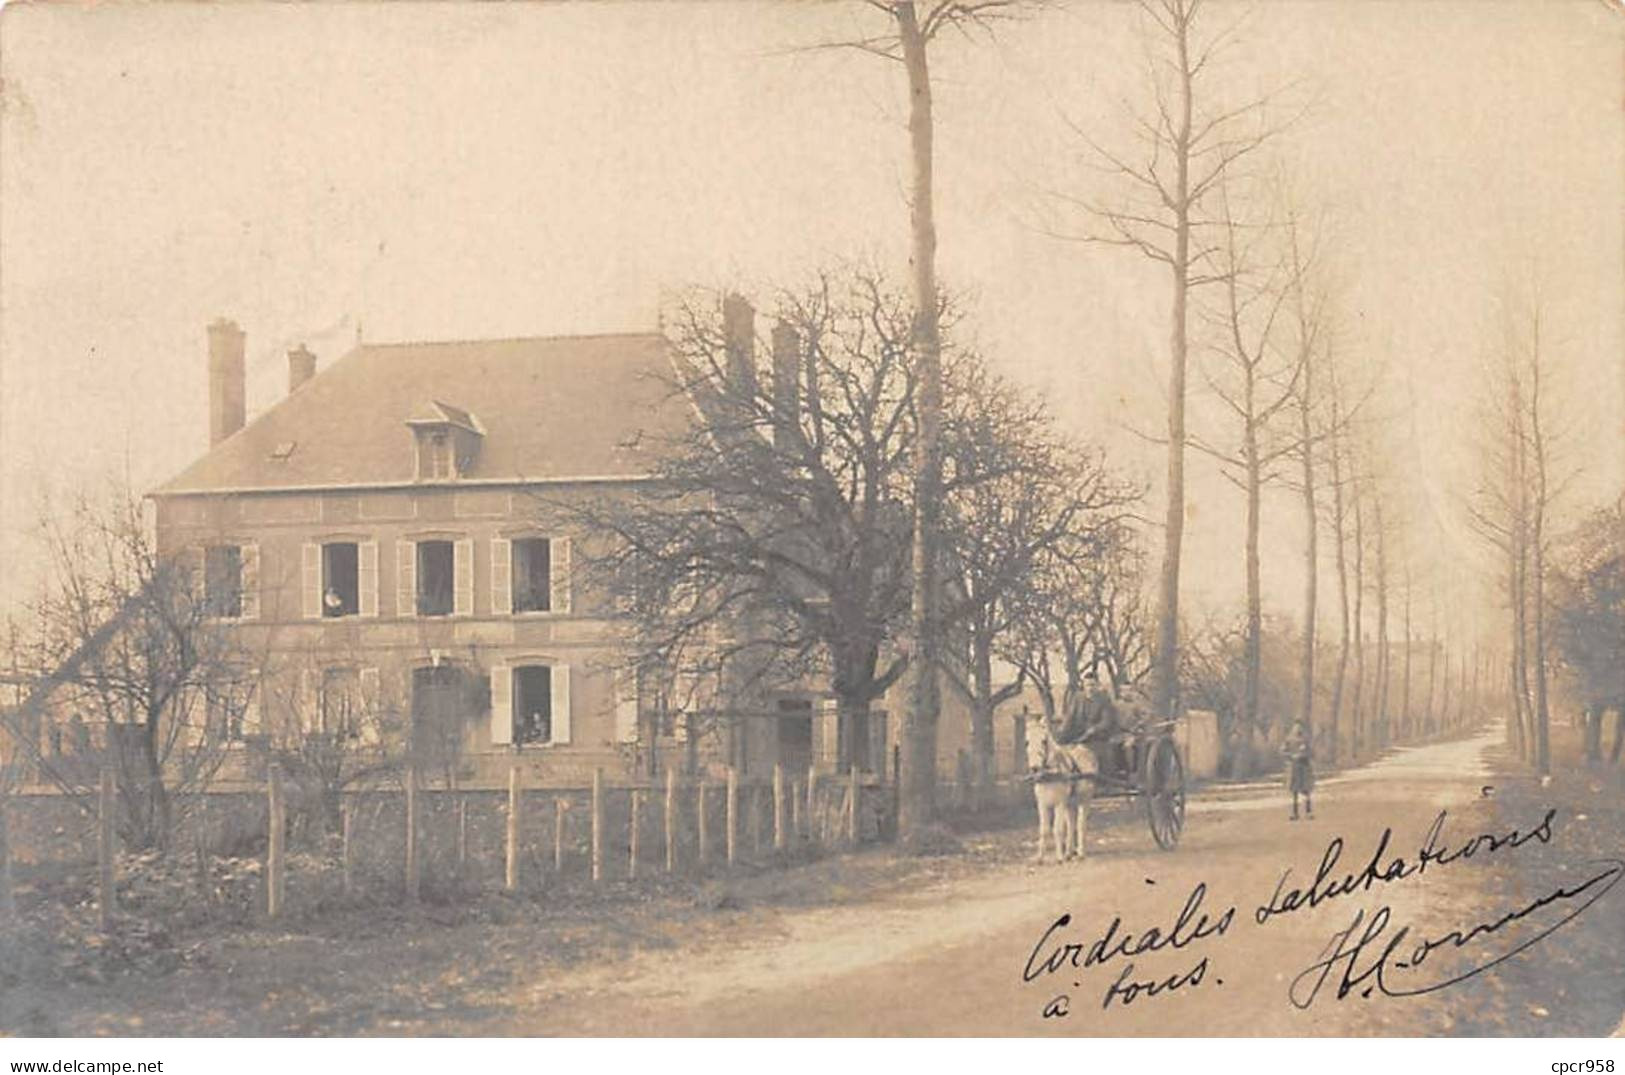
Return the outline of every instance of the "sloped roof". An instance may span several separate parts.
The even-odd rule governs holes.
[[[663,338],[653,333],[504,340],[362,345],[349,352],[156,490],[155,495],[337,485],[397,485],[414,481],[414,442],[407,420],[435,412],[485,433],[479,454],[464,481],[516,481],[632,477],[649,473],[662,436],[679,431],[691,413],[685,401],[669,397],[670,368]]]

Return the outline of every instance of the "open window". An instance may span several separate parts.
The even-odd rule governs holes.
[[[513,540],[513,608],[516,613],[549,611],[552,607],[551,595],[552,585],[552,543],[544,537]]]
[[[243,611],[244,577],[243,550],[237,545],[207,546],[204,551],[204,596],[206,612],[210,616],[220,618],[241,618]]]
[[[322,545],[322,616],[330,618],[357,615],[359,611],[359,551],[356,542],[335,542]]]
[[[514,740],[515,744],[534,743],[548,743],[553,741],[553,724],[552,701],[553,694],[552,669],[546,665],[519,666],[513,670],[514,706]]]
[[[417,581],[416,604],[418,614],[424,616],[445,616],[453,614],[455,601],[455,544],[447,540],[429,540],[416,542],[416,577]]]

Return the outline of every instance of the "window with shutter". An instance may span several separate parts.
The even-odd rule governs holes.
[[[321,546],[313,543],[305,543],[302,548],[302,575],[301,598],[302,616],[307,619],[319,618],[321,614]]]
[[[496,537],[491,540],[491,607],[494,615],[508,615],[515,611],[514,604],[512,560],[513,556],[513,543],[504,538]]]
[[[376,542],[363,542],[358,545],[358,604],[359,614],[364,617],[376,617],[379,613],[379,589],[378,546]]]
[[[616,695],[615,712],[615,735],[616,741],[625,743],[638,741],[638,732],[639,698],[637,689],[636,676],[623,672],[617,674],[615,678]]]
[[[396,571],[397,591],[397,599],[396,612],[398,617],[413,617],[416,613],[416,543],[409,540],[398,540],[396,545],[397,557]]]
[[[454,614],[458,616],[472,616],[474,609],[474,561],[472,540],[464,539],[455,542],[454,557],[454,581],[455,585]]]
[[[241,567],[241,618],[245,620],[256,620],[260,617],[261,605],[260,580],[260,552],[258,544],[248,543],[241,547],[242,556]]]
[[[493,745],[507,745],[515,741],[514,732],[512,678],[512,669],[499,665],[491,669],[491,738]]]
[[[564,744],[571,742],[572,732],[572,714],[570,684],[570,669],[568,665],[557,664],[552,667],[552,743]]]

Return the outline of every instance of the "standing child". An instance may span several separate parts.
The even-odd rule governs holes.
[[[1305,724],[1301,720],[1296,722],[1283,743],[1283,753],[1287,761],[1288,769],[1289,789],[1292,795],[1292,809],[1291,820],[1298,820],[1298,795],[1303,794],[1307,817],[1313,818],[1311,794],[1314,780],[1309,741]]]

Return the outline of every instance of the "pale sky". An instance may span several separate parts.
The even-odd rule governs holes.
[[[31,573],[25,539],[38,495],[125,471],[139,491],[161,483],[206,448],[205,323],[232,317],[248,332],[250,416],[286,390],[286,348],[306,340],[325,364],[352,343],[654,329],[661,295],[689,284],[771,286],[841,257],[906,269],[906,104],[900,68],[848,51],[801,51],[865,23],[862,6],[740,2],[721,4],[233,4],[8,6],[0,22],[0,563],[0,604],[19,598]],[[1461,594],[1470,539],[1461,526],[1473,381],[1501,279],[1535,265],[1546,293],[1567,425],[1586,468],[1575,501],[1617,490],[1625,476],[1625,127],[1625,16],[1601,2],[1319,2],[1213,5],[1223,23],[1247,16],[1222,78],[1237,96],[1295,81],[1315,106],[1280,145],[1306,203],[1332,220],[1349,362],[1384,371],[1389,401],[1417,400],[1385,443],[1401,513],[1415,518],[1416,569]],[[1000,28],[995,40],[949,38],[936,52],[940,261],[944,282],[971,295],[974,332],[997,366],[1045,393],[1069,427],[1110,447],[1123,467],[1152,481],[1151,514],[1159,517],[1161,458],[1126,429],[1155,427],[1166,373],[1166,279],[1130,254],[1057,242],[1037,229],[1047,187],[1104,194],[1103,177],[1084,167],[1063,115],[1114,145],[1126,138],[1114,102],[1139,92],[1140,40],[1127,4],[1079,2]],[[1192,604],[1227,605],[1240,593],[1241,500],[1205,467],[1193,463],[1186,591]],[[1295,504],[1280,494],[1267,501],[1266,591],[1274,607],[1293,610],[1302,584]]]

